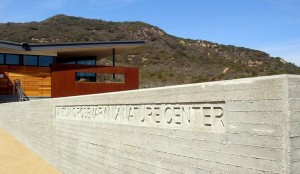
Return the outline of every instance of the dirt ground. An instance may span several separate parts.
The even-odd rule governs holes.
[[[59,174],[60,172],[39,157],[37,155],[15,139],[15,138],[6,132],[4,130],[0,129],[0,174]]]

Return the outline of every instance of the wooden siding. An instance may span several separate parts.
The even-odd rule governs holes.
[[[8,80],[7,75],[6,71],[7,73],[8,66],[0,66],[0,72],[1,76],[2,76],[4,77],[0,78],[0,95],[6,95],[8,93],[8,89],[7,86],[9,81]]]
[[[21,66],[14,66],[0,65],[0,74],[4,74],[3,78],[0,78],[0,95],[13,95],[13,81],[18,78],[21,81],[24,92],[26,96],[31,97],[59,97],[79,95],[101,93],[119,91],[138,89],[139,85],[139,73],[137,67],[111,67],[97,66],[75,65],[54,64],[51,68],[49,67]],[[75,76],[76,72],[89,72],[93,73],[114,74],[123,74],[125,78],[125,83],[111,82],[80,82],[76,81]]]
[[[115,67],[95,66],[79,65],[57,64],[52,65],[52,97],[59,97],[80,95],[89,94],[110,92],[119,91],[138,89],[139,87],[139,71],[137,67]],[[78,72],[82,72],[114,74],[124,74],[125,78],[125,83],[103,82],[76,82],[75,74]]]
[[[21,81],[24,92],[26,96],[31,97],[51,97],[51,71],[50,67],[46,67],[24,66],[0,66],[0,72],[4,73],[6,77],[7,78],[0,79],[0,85],[1,93],[5,94],[5,90],[6,90],[6,94],[11,95],[13,94],[13,82],[15,79],[19,79]]]

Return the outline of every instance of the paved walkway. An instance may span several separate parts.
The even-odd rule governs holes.
[[[33,152],[27,148],[22,144],[19,142],[12,136],[6,132],[4,130],[0,129],[0,173],[3,174],[57,174],[59,173],[56,169],[40,158]]]

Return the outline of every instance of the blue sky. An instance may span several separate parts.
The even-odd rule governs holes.
[[[156,26],[162,29],[168,33],[179,37],[206,40],[223,44],[230,45],[240,46],[264,51],[275,57],[282,57],[289,62],[295,63],[300,67],[300,0],[71,0],[0,0],[0,22],[21,22],[40,21],[57,14],[62,14],[113,21],[142,21]]]

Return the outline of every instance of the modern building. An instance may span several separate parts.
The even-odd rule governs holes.
[[[97,42],[73,43],[51,43],[39,44],[17,43],[4,41],[0,41],[0,97],[16,95],[18,91],[30,98],[60,97],[109,92],[137,89],[139,85],[139,75],[137,67],[125,67],[115,66],[115,56],[120,53],[143,45],[145,41],[119,41]],[[109,66],[102,64],[102,58],[108,58],[112,61]]]

